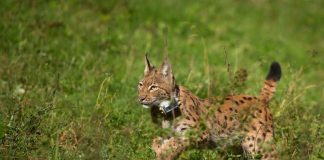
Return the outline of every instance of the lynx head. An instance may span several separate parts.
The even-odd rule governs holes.
[[[139,82],[138,87],[138,100],[143,106],[143,107],[147,108],[156,106],[167,105],[170,103],[176,85],[171,66],[167,59],[165,59],[160,68],[156,69],[149,61],[147,57],[147,55],[145,55],[145,61],[144,78]]]

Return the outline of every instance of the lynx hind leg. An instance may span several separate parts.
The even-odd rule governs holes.
[[[152,147],[156,154],[156,159],[159,160],[172,160],[178,157],[182,151],[183,151],[189,146],[189,142],[188,139],[183,138],[179,137],[179,138],[172,137],[167,139],[163,139],[160,137],[153,139],[153,143]]]
[[[249,132],[245,138],[242,143],[242,146],[244,150],[248,155],[254,159],[255,158],[259,158],[263,160],[277,160],[278,158],[277,152],[276,151],[272,133],[265,132],[261,131],[258,132]]]

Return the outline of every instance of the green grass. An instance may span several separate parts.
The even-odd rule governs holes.
[[[151,61],[158,66],[162,62],[164,55],[168,53],[178,83],[185,86],[201,97],[212,95],[225,95],[231,90],[238,93],[258,94],[271,62],[275,60],[282,64],[283,75],[274,98],[270,106],[274,114],[276,142],[282,159],[324,159],[324,153],[324,96],[324,66],[323,62],[324,42],[324,13],[322,0],[244,1],[174,1],[170,0],[152,1],[120,1],[114,0],[110,1],[90,0],[81,2],[73,1],[0,0],[0,159],[154,159],[154,153],[150,148],[152,139],[163,132],[150,121],[150,114],[136,102],[137,96],[137,83],[142,78],[144,66],[144,53],[148,51]],[[214,159],[220,157],[219,150],[189,150],[179,158],[184,159]],[[230,73],[245,68],[248,72],[247,84],[234,89],[230,87],[232,74],[227,73],[226,59],[230,65]],[[240,155],[228,156],[234,158]]]

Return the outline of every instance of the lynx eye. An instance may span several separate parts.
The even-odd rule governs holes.
[[[143,82],[139,82],[138,85],[140,87],[144,86],[143,85]]]
[[[153,91],[157,89],[158,87],[155,85],[151,85],[149,88],[150,91]]]

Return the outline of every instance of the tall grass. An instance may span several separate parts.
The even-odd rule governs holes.
[[[53,1],[22,1],[2,0],[0,4],[0,123],[0,159],[154,159],[154,154],[150,147],[152,138],[165,132],[154,125],[150,120],[150,114],[136,102],[137,93],[136,84],[142,78],[144,66],[144,53],[148,52],[153,63],[157,66],[162,62],[163,56],[167,51],[174,70],[177,83],[185,86],[201,97],[216,96],[224,96],[231,91],[237,93],[258,94],[270,63],[274,60],[281,62],[283,75],[274,98],[270,105],[271,109],[274,114],[276,142],[282,159],[324,159],[324,143],[323,72],[323,22],[324,12],[322,11],[323,1],[227,1],[146,1],[142,0],[132,1],[69,1],[65,2]],[[216,159],[225,154],[229,158],[234,159],[242,156],[228,150],[224,151],[204,149],[200,150],[192,149],[181,155],[180,159]],[[244,85],[236,84],[235,72],[244,70],[248,73]]]

